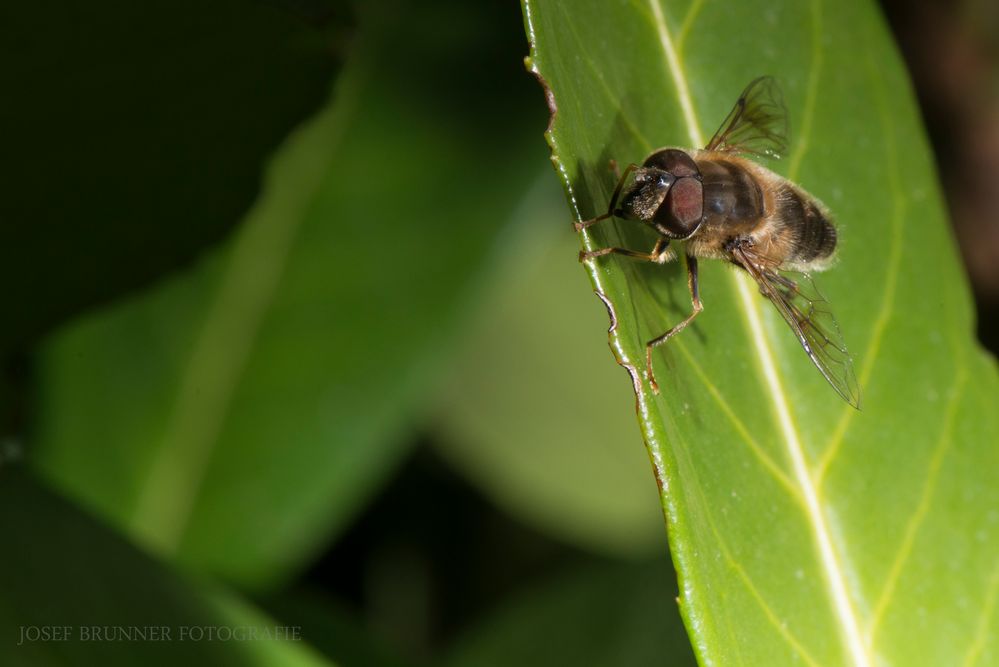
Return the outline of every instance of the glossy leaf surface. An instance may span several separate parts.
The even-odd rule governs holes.
[[[659,480],[679,581],[682,612],[701,664],[914,665],[990,665],[998,660],[996,603],[999,592],[999,446],[999,392],[995,364],[974,342],[969,296],[951,239],[929,151],[902,64],[871,2],[665,2],[657,0],[622,2],[525,0],[525,18],[533,49],[529,65],[544,80],[555,115],[549,139],[576,220],[604,212],[614,183],[607,161],[639,162],[657,146],[704,146],[749,80],[770,73],[782,84],[791,124],[790,156],[771,166],[826,202],[838,221],[841,239],[838,262],[816,280],[833,307],[853,356],[863,394],[863,412],[854,411],[829,388],[778,315],[747,277],[717,262],[701,261],[701,292],[706,309],[693,325],[656,353],[654,361],[663,392],[655,396],[644,376],[644,343],[684,317],[691,308],[681,265],[661,267],[608,256],[588,265],[591,279],[612,312],[611,348],[634,382],[643,432]],[[623,246],[647,251],[656,238],[633,222],[615,221],[593,226],[583,237],[584,247]]]

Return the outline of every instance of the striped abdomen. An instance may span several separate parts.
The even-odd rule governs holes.
[[[762,250],[771,256],[777,265],[801,270],[820,267],[834,253],[837,238],[836,231],[820,203],[791,182],[749,161],[730,157],[720,159],[713,156],[696,160],[702,176],[704,196],[702,232],[705,242],[697,245],[711,246],[709,239],[719,241],[749,235],[763,245]]]
[[[775,217],[783,223],[784,229],[783,233],[788,241],[789,251],[786,257],[786,262],[804,265],[819,263],[831,257],[836,248],[837,238],[836,230],[817,201],[786,181],[777,190],[775,198],[777,209]]]

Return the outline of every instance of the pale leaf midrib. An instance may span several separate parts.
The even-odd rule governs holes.
[[[717,406],[731,423],[764,468],[778,484],[782,486],[796,502],[803,503],[799,491],[784,471],[770,457],[752,435],[746,425],[732,409],[729,400],[724,397],[716,385],[711,381],[682,340],[675,339],[676,347],[694,371],[695,375],[714,400]]]
[[[802,643],[779,617],[756,587],[748,573],[731,552],[723,534],[718,528],[710,512],[705,515],[709,528],[722,552],[728,566],[733,569],[756,603],[763,612],[767,619],[793,650],[799,654],[806,664],[812,667],[819,667],[819,663],[813,658]],[[693,486],[702,505],[709,506],[702,487],[698,483]],[[685,453],[694,450],[687,441],[681,440],[679,444]]]
[[[763,332],[759,309],[753,289],[745,276],[732,274],[736,284],[736,289],[743,302],[743,313],[763,372],[768,395],[778,419],[796,478],[801,488],[808,509],[807,516],[812,526],[831,601],[842,628],[847,650],[857,667],[866,667],[873,663],[861,638],[858,619],[849,597],[844,576],[833,547],[833,538],[826,523],[817,493],[805,461],[803,449],[791,415],[790,405],[778,374],[773,353]],[[656,22],[656,27],[666,60],[667,71],[675,86],[692,145],[703,146],[704,141],[680,58],[674,47],[667,24],[658,0],[648,0]]]

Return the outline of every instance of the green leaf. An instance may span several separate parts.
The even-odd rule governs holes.
[[[552,224],[563,215],[564,202],[556,179],[548,171],[518,210],[516,227],[504,239],[505,251],[487,292],[477,300],[479,313],[469,335],[455,347],[452,372],[441,395],[437,418],[441,435],[434,442],[447,459],[508,512],[550,534],[596,552],[630,557],[663,553],[665,539],[657,495],[644,450],[619,446],[639,434],[629,409],[635,399],[612,364],[606,364],[606,309],[582,287],[587,279],[571,260],[578,245],[569,225]]]
[[[393,645],[366,615],[359,613],[346,603],[306,589],[297,588],[290,591],[280,592],[276,598],[268,598],[264,603],[266,610],[281,619],[283,623],[301,628],[301,635],[308,638],[309,644],[339,664],[350,666],[355,665],[366,667],[417,667],[425,664],[396,656]]]
[[[661,591],[672,587],[671,574],[665,562],[614,564],[600,563],[574,567],[513,597],[463,635],[450,652],[446,664],[458,666],[475,665],[479,667],[516,665],[523,667],[558,665],[612,665],[624,667],[651,665],[681,666],[694,664],[694,659],[675,606]]]
[[[718,262],[701,262],[702,317],[654,355],[663,394],[654,395],[644,377],[644,343],[686,315],[690,307],[682,270],[605,257],[588,265],[592,281],[614,314],[611,349],[633,378],[644,437],[658,477],[680,584],[680,607],[702,664],[916,665],[993,664],[999,657],[999,487],[993,481],[999,465],[999,384],[995,364],[974,342],[970,299],[949,232],[931,158],[903,67],[874,5],[861,0],[836,3],[779,1],[727,3],[637,1],[624,3],[524,0],[525,16],[532,49],[529,65],[546,83],[555,115],[548,139],[576,218],[584,219],[605,211],[614,182],[607,161],[638,162],[659,145],[703,146],[749,80],[770,73],[782,83],[793,130],[790,158],[772,166],[826,202],[839,222],[842,241],[836,266],[818,277],[852,351],[863,392],[862,413],[843,403],[814,369],[791,333],[747,277]],[[622,245],[646,250],[655,239],[631,221],[602,222],[582,237],[585,248]]]
[[[3,3],[0,13],[0,82],[11,102],[0,106],[0,126],[5,127],[3,195],[0,203],[0,274],[5,306],[12,314],[0,330],[0,351],[22,344],[97,302],[107,301],[191,261],[202,249],[223,237],[242,217],[258,192],[262,164],[291,130],[321,106],[336,68],[344,21],[338,0],[315,0],[311,11],[253,0],[224,0],[207,4],[194,0],[153,0],[139,4],[120,0],[92,4],[85,10],[57,1]]]
[[[440,71],[453,65],[455,76],[487,75],[513,99],[530,99],[533,84],[519,70],[516,41],[517,11],[479,8],[447,0],[395,12],[377,7],[363,14],[360,43],[337,85],[332,104],[289,139],[270,164],[264,192],[232,241],[191,270],[145,294],[69,326],[46,344],[39,359],[38,398],[29,460],[50,479],[158,552],[248,586],[265,587],[282,580],[346,526],[413,442],[408,431],[453,324],[459,319],[467,286],[515,202],[508,194],[525,188],[531,175],[522,168],[534,156],[530,119],[495,108],[492,87],[464,87],[459,105],[441,93]],[[471,168],[488,154],[488,178]],[[429,39],[433,27],[450,27],[445,38]]]
[[[5,593],[0,603],[0,663],[11,666],[102,665],[112,666],[200,664],[265,667],[274,666],[320,667],[332,664],[315,654],[301,628],[270,618],[231,592],[212,584],[188,580],[162,566],[21,470],[7,465],[0,476],[0,531],[4,536],[4,549],[0,551],[0,585]]]

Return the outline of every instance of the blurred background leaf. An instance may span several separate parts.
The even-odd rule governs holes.
[[[653,563],[616,564],[600,562],[572,568],[501,606],[488,618],[482,620],[457,642],[445,664],[457,666],[474,665],[480,667],[511,665],[527,667],[554,665],[665,665],[676,667],[696,664],[672,598],[661,594],[671,584],[668,570],[658,560]]]
[[[777,167],[827,203],[842,223],[840,262],[820,279],[854,353],[864,396],[864,412],[856,412],[835,396],[749,280],[719,263],[702,262],[701,293],[707,309],[694,326],[656,355],[664,393],[655,397],[644,379],[636,379],[641,423],[658,476],[681,588],[681,607],[701,662],[767,664],[940,664],[960,658],[988,663],[999,619],[992,614],[999,577],[999,491],[989,478],[999,464],[999,426],[993,408],[999,396],[995,364],[974,342],[969,295],[950,239],[930,156],[904,71],[877,12],[870,3],[740,3],[720,12],[699,2],[573,3],[526,0],[533,65],[545,79],[558,109],[550,138],[556,163],[580,220],[602,212],[614,184],[606,163],[638,161],[659,145],[703,146],[747,82],[765,72],[783,81],[794,134],[790,159]],[[637,375],[644,367],[644,342],[687,314],[689,302],[679,266],[662,269],[609,258],[590,265],[591,278],[617,316],[610,342],[616,356]],[[584,238],[585,247],[651,247],[654,239],[632,222],[600,224]]]
[[[283,625],[224,588],[186,579],[160,565],[70,503],[38,483],[27,471],[7,466],[0,478],[0,532],[4,537],[4,549],[0,551],[0,584],[5,592],[0,603],[0,663],[10,666],[43,667],[51,665],[166,665],[189,664],[322,667],[331,665],[302,641],[301,629]],[[144,631],[156,628],[158,640],[100,641],[97,636]],[[243,636],[298,632],[298,639],[280,640],[254,639],[232,640],[227,631]],[[69,627],[64,641],[41,641],[37,633],[54,631],[52,626]],[[230,639],[207,639],[212,630]]]
[[[0,352],[22,345],[75,313],[134,289],[193,259],[206,246],[220,240],[246,212],[259,186],[261,164],[291,129],[320,106],[339,62],[349,18],[343,2],[265,2],[230,0],[208,4],[188,0],[135,3],[116,1],[84,5],[58,0],[36,2],[4,3],[0,10],[0,40],[6,53],[0,79],[6,102],[0,106],[0,126],[5,127],[3,183],[5,193],[0,202],[0,284],[4,285],[4,305],[15,314],[0,330]]]
[[[310,644],[340,665],[357,665],[367,667],[404,667],[425,664],[421,661],[401,657],[375,629],[368,627],[364,619],[340,601],[334,599],[327,595],[304,589],[296,589],[265,600],[265,608],[285,623],[300,628],[302,637],[307,638]]]
[[[645,452],[636,444],[638,435],[633,416],[634,397],[615,366],[607,363],[605,341],[600,332],[606,328],[606,310],[585,288],[585,279],[573,261],[578,243],[571,232],[556,180],[549,173],[538,183],[503,241],[505,261],[497,267],[491,290],[478,301],[478,313],[464,339],[455,348],[451,372],[440,395],[435,443],[444,456],[504,509],[546,533],[594,552],[630,557],[664,553],[666,544],[655,488]]]
[[[517,203],[509,194],[524,189],[533,173],[523,165],[534,154],[530,121],[543,122],[542,112],[513,116],[493,104],[496,87],[526,98],[534,91],[488,29],[496,10],[463,9],[446,2],[418,7],[390,2],[361,12],[357,52],[350,59],[327,109],[294,134],[270,164],[264,192],[231,243],[152,292],[104,311],[58,334],[44,347],[40,358],[36,445],[30,458],[45,475],[143,541],[195,567],[256,588],[274,585],[334,536],[372,494],[409,444],[406,433],[449,338],[448,334],[492,239]],[[446,67],[450,76],[466,83],[461,107],[441,96],[441,70]]]

